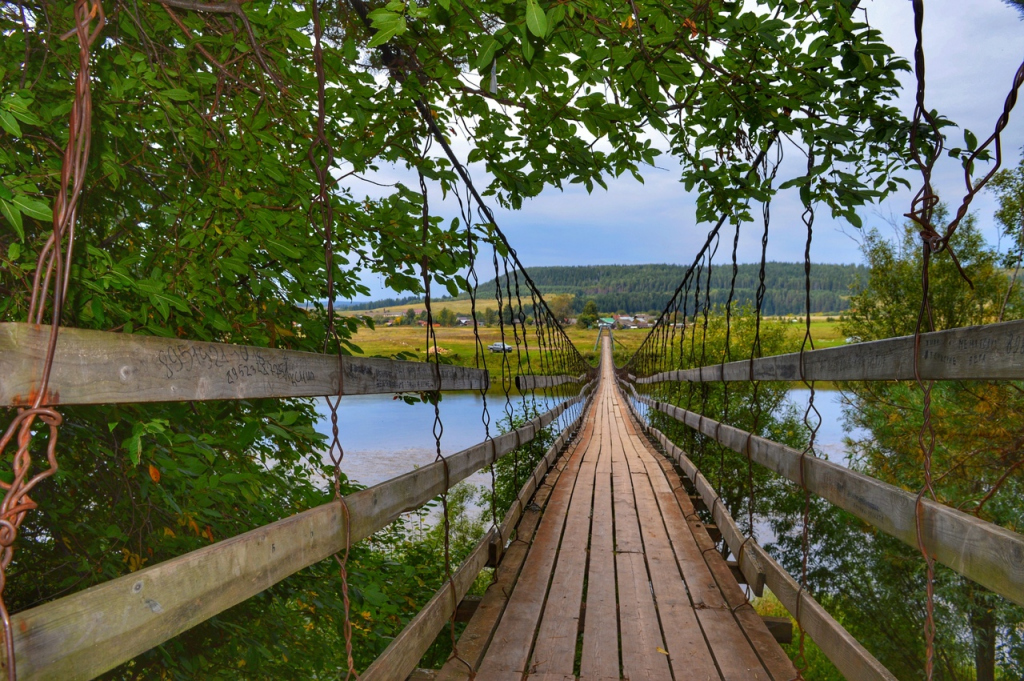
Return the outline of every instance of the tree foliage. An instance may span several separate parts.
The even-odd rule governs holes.
[[[900,679],[916,679],[925,662],[923,638],[925,571],[919,552],[820,501],[814,501],[810,582],[848,629]],[[937,443],[932,456],[932,475],[939,501],[1016,531],[1020,531],[1022,442],[1024,402],[1019,382],[938,381],[931,386],[931,423]],[[1020,633],[1024,611],[940,565],[936,575],[937,679],[994,679],[996,666],[1008,678],[1017,678],[1024,671]],[[854,455],[850,465],[883,481],[914,492],[924,487],[924,456],[919,439],[923,423],[923,394],[916,382],[868,382],[843,385],[850,405],[845,411],[848,426],[855,429],[848,443]],[[865,289],[852,298],[852,310],[842,330],[866,341],[914,333],[921,304],[921,248],[916,225],[903,225],[892,242],[873,229],[865,235],[864,250],[870,272]],[[1000,255],[985,243],[972,218],[964,220],[951,243],[973,286],[968,287],[947,252],[933,255],[930,270],[930,312],[924,323],[938,329],[992,323],[1004,309],[1006,320],[1022,317],[1020,292],[1006,298],[1010,278],[999,267]],[[792,504],[780,514],[790,519],[777,524],[782,555],[791,570],[799,570],[801,550],[795,530],[803,504]]]
[[[712,220],[726,212],[747,220],[747,205],[773,192],[753,161],[782,134],[816,148],[816,165],[786,183],[856,224],[856,208],[895,189],[908,127],[891,103],[905,65],[856,12],[852,0],[768,0],[752,8],[738,2],[601,4],[578,1],[383,3],[335,0],[324,4],[325,129],[332,146],[333,271],[327,273],[313,201],[319,189],[309,160],[327,163],[324,147],[311,151],[318,99],[308,8],[269,0],[218,3],[105,1],[106,24],[92,51],[92,148],[79,210],[65,324],[84,328],[317,351],[358,352],[348,339],[361,319],[343,318],[338,340],[326,338],[324,307],[329,276],[338,297],[366,296],[359,274],[376,273],[394,290],[422,296],[424,262],[435,286],[454,296],[467,287],[461,272],[472,256],[461,221],[442,221],[429,208],[428,193],[463,190],[451,161],[430,145],[463,135],[489,175],[480,190],[500,205],[515,208],[545,188],[577,183],[591,189],[624,172],[637,175],[664,150],[682,161],[680,181],[699,195],[697,220]],[[104,406],[64,409],[59,474],[38,489],[40,508],[25,525],[6,589],[14,611],[138,569],[321,503],[330,496],[311,400]],[[52,199],[58,189],[78,55],[71,3],[23,0],[0,5],[0,319],[23,321],[37,254],[49,234]],[[338,587],[330,561],[314,566],[113,672],[115,677],[319,677],[344,667]],[[437,562],[405,553],[406,532],[400,524],[355,550],[350,568],[358,666],[365,666],[438,583]],[[386,194],[361,195],[347,183],[386,166],[421,174],[429,192],[398,183]],[[493,226],[481,219],[477,236],[494,240]],[[662,150],[651,144],[652,128],[668,141]]]

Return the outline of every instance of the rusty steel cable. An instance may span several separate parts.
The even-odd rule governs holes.
[[[918,494],[915,506],[915,524],[917,544],[926,566],[926,598],[923,631],[925,642],[925,681],[932,681],[934,674],[934,643],[936,631],[934,615],[934,559],[925,547],[923,532],[924,498],[926,494],[936,500],[932,477],[931,467],[935,444],[935,432],[931,420],[931,382],[922,380],[919,369],[921,330],[928,312],[930,255],[942,248],[942,241],[932,225],[932,214],[939,201],[932,188],[931,175],[942,146],[941,132],[925,105],[926,67],[923,40],[924,0],[913,0],[915,40],[916,101],[910,139],[911,155],[918,164],[922,175],[922,187],[914,197],[908,216],[919,225],[922,242],[922,298],[914,335],[914,370],[916,381],[922,392],[922,424],[918,436],[918,444],[923,456],[924,485]],[[926,159],[922,159],[917,133],[922,117],[927,121],[936,139]]]
[[[319,192],[312,200],[311,211],[318,211],[324,239],[327,301],[326,308],[326,325],[323,352],[327,352],[332,341],[336,341],[338,360],[338,393],[335,397],[326,396],[325,400],[330,409],[331,439],[328,452],[333,468],[333,481],[334,499],[340,504],[345,528],[345,547],[341,556],[335,554],[342,589],[343,611],[343,635],[345,642],[346,666],[346,679],[358,678],[353,652],[347,565],[351,547],[350,516],[346,501],[341,492],[341,465],[344,458],[344,450],[339,439],[338,413],[343,393],[342,346],[337,332],[334,307],[335,290],[334,273],[334,211],[329,188],[330,170],[334,164],[333,148],[326,134],[326,85],[322,41],[323,33],[318,0],[311,0],[314,35],[313,55],[317,84],[317,117],[315,136],[306,154],[317,178]]]
[[[816,437],[823,419],[815,404],[815,382],[805,378],[805,350],[814,348],[811,330],[811,249],[815,215],[812,195],[809,191],[801,218],[807,230],[804,258],[805,284],[805,328],[799,356],[800,381],[810,390],[807,408],[804,413],[803,422],[810,435],[808,443],[801,453],[799,460],[799,484],[804,493],[804,502],[801,520],[801,575],[795,616],[799,627],[797,678],[802,679],[808,665],[805,648],[805,628],[802,623],[802,595],[807,589],[807,577],[810,548],[809,532],[811,496],[805,480],[805,462],[808,454],[815,456]],[[807,177],[813,183],[815,156],[814,145],[809,143],[807,151]],[[811,418],[812,412],[817,420],[812,425]]]
[[[916,83],[915,107],[910,140],[910,151],[922,174],[922,185],[912,200],[911,211],[905,215],[919,225],[922,241],[921,302],[914,334],[914,371],[916,381],[922,393],[922,425],[918,433],[918,445],[922,453],[924,483],[917,496],[915,511],[915,525],[917,544],[926,566],[926,594],[924,631],[925,645],[925,677],[929,681],[934,677],[936,626],[934,612],[935,559],[924,544],[924,500],[926,496],[937,502],[932,471],[933,457],[936,445],[936,437],[931,406],[933,382],[922,380],[920,373],[920,336],[924,329],[934,330],[930,308],[929,272],[932,255],[946,250],[965,281],[971,282],[949,243],[975,197],[1002,166],[1002,133],[1017,102],[1019,91],[1024,81],[1024,62],[1018,67],[993,131],[985,141],[963,158],[965,193],[955,214],[940,235],[933,223],[934,210],[940,202],[931,185],[932,172],[943,147],[943,137],[934,118],[926,107],[926,58],[923,42],[924,0],[913,0],[915,41],[914,59]],[[977,181],[972,177],[975,161],[988,158],[990,148],[995,148],[994,163]],[[922,152],[918,132],[923,118],[929,125],[933,139],[930,146]]]
[[[7,678],[14,681],[17,677],[14,635],[9,611],[3,597],[8,569],[13,559],[15,543],[21,526],[29,512],[39,506],[29,495],[35,486],[58,471],[56,450],[62,415],[48,404],[53,401],[48,388],[64,306],[69,286],[78,206],[84,185],[91,144],[92,101],[91,96],[91,48],[105,26],[105,16],[100,0],[76,0],[74,6],[75,28],[61,36],[62,41],[77,36],[79,65],[69,120],[69,134],[62,161],[59,192],[54,196],[52,232],[40,251],[35,269],[27,320],[40,326],[44,322],[48,299],[52,298],[50,309],[50,332],[39,381],[26,406],[19,408],[0,440],[0,455],[16,437],[16,448],[12,461],[13,477],[10,482],[0,480],[4,495],[0,508],[0,619],[3,629]],[[33,426],[37,418],[49,432],[46,447],[47,468],[35,474],[31,474]]]

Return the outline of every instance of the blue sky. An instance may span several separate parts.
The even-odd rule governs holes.
[[[525,203],[521,211],[496,210],[497,221],[527,266],[558,265],[668,263],[689,264],[702,244],[710,225],[695,223],[695,197],[686,193],[665,160],[660,168],[643,169],[644,185],[627,176],[610,182],[607,192],[598,188],[592,195],[576,185],[563,191],[549,190]],[[998,0],[930,0],[925,3],[925,41],[928,81],[927,104],[984,139],[990,134],[1016,70],[1024,56],[1024,25],[1016,11]],[[794,191],[780,194],[773,203],[769,260],[801,261],[806,233],[800,219],[801,207]],[[811,260],[823,263],[850,263],[862,261],[856,239],[859,231],[845,222],[833,220],[823,208],[817,215]],[[865,0],[862,4],[872,25],[879,29],[898,54],[910,59],[914,45],[911,3],[907,0]],[[888,221],[900,221],[909,208],[912,192],[906,191],[860,212],[866,226],[889,231]],[[961,166],[954,159],[943,158],[933,179],[937,191],[948,203],[958,203],[964,191]],[[1024,142],[1024,102],[1003,134],[1004,166],[1017,165]],[[760,226],[756,222],[742,233],[738,256],[741,262],[756,262],[760,256]],[[992,217],[995,201],[986,191],[971,204],[991,242],[998,238]],[[913,75],[904,74],[904,94],[899,103],[908,117],[913,109]],[[798,174],[801,153],[791,146],[785,150],[792,167],[783,166],[779,176]],[[364,278],[374,298],[391,295],[375,276]],[[411,180],[387,168],[374,177],[378,181]],[[379,195],[382,190],[357,181],[351,188],[359,194]],[[963,139],[958,129],[948,134],[953,147]],[[455,207],[440,205],[441,214],[451,217]],[[725,242],[718,254],[723,263],[729,258]],[[468,149],[463,142],[455,148],[463,159]],[[483,167],[473,167],[474,178],[483,178]],[[916,190],[919,177],[909,177]],[[431,207],[439,205],[436,197],[431,197]]]

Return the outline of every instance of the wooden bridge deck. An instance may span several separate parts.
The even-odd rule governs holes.
[[[534,498],[518,527],[517,539],[507,550],[493,583],[459,642],[459,660],[451,659],[439,678],[468,678],[467,666],[478,667],[476,678],[491,681],[603,681],[613,679],[683,679],[790,680],[796,675],[792,664],[752,607],[704,528],[670,463],[639,434],[615,383],[608,339],[602,350],[602,380],[578,441],[560,460]]]

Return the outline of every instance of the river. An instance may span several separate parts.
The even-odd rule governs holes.
[[[345,396],[338,411],[340,440],[345,452],[343,469],[351,480],[370,486],[435,461],[436,453],[432,432],[434,418],[433,409],[425,404],[410,405],[389,395]],[[444,428],[441,440],[441,453],[447,456],[484,440],[485,432],[481,418],[483,402],[478,393],[448,393],[440,402],[440,417]],[[835,390],[817,390],[815,403],[823,419],[817,437],[818,454],[837,464],[848,465],[844,442],[842,393]],[[487,401],[493,425],[504,416],[504,397],[488,395]],[[319,400],[318,407],[321,417],[317,424],[318,431],[329,435],[331,431],[329,410],[324,400]],[[810,390],[792,388],[787,399],[801,410],[806,407]],[[472,484],[489,485],[489,474],[479,472],[468,479]],[[521,412],[521,403],[514,399],[512,403],[517,412]],[[492,424],[491,435],[498,434]],[[544,403],[538,398],[538,408]]]
[[[339,436],[344,452],[343,470],[351,480],[371,486],[436,461],[436,447],[433,434],[434,410],[430,405],[419,403],[410,405],[389,395],[344,396],[338,412]],[[438,406],[443,430],[441,438],[441,454],[450,455],[485,440],[485,430],[482,419],[483,399],[478,393],[446,393]],[[491,436],[499,434],[496,424],[505,417],[505,398],[499,395],[487,395],[487,404],[491,419]],[[317,408],[321,416],[316,425],[317,431],[331,436],[330,411],[325,400],[319,399]],[[479,472],[467,479],[473,485],[490,485],[490,476],[485,472]],[[536,407],[544,412],[557,402],[547,403],[538,395]],[[511,399],[511,406],[516,414],[522,413],[522,399]]]

